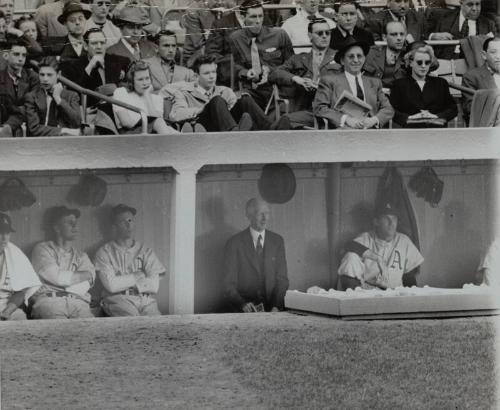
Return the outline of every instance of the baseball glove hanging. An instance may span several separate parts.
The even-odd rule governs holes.
[[[6,180],[0,187],[0,211],[9,211],[18,210],[24,207],[30,207],[36,202],[36,198],[32,192],[26,187],[22,180],[16,177],[13,177]]]
[[[71,201],[83,206],[98,206],[102,204],[107,193],[107,183],[103,179],[91,174],[87,174],[80,177],[78,184],[73,187],[70,193]]]
[[[439,179],[433,168],[428,166],[422,168],[414,175],[411,178],[408,185],[411,190],[414,191],[417,197],[421,197],[433,207],[437,207],[442,197],[444,186],[444,182]]]

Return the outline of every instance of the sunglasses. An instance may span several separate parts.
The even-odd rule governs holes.
[[[321,31],[317,31],[312,34],[315,34],[319,36],[328,36],[332,33],[330,31],[322,30]]]
[[[420,66],[430,66],[431,62],[430,60],[415,60],[416,64]]]
[[[111,2],[107,2],[99,1],[95,4],[100,7],[104,5],[108,7],[112,6],[111,5]]]

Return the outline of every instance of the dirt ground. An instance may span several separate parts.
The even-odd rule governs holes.
[[[163,316],[158,318],[107,318],[67,321],[0,322],[2,410],[21,409],[264,409],[286,408],[379,409],[496,409],[495,326],[500,319],[489,317],[436,320],[407,320],[346,322],[324,317],[294,315],[290,313],[264,314]]]

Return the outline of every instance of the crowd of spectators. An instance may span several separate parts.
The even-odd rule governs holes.
[[[302,0],[290,9],[268,9],[258,0],[125,0],[116,4],[108,0],[90,0],[86,3],[73,0],[58,0],[39,5],[34,16],[16,14],[13,0],[0,0],[0,137],[78,135],[101,133],[137,134],[143,130],[143,119],[147,117],[147,132],[173,135],[179,132],[327,128],[444,127],[459,114],[466,123],[474,113],[474,95],[479,89],[496,98],[500,84],[500,43],[494,18],[496,13],[485,0],[461,0],[453,6],[441,0],[387,0],[385,8],[362,7],[352,0],[343,0],[330,4],[314,0]],[[462,95],[453,97],[448,82],[435,74],[443,60],[464,62],[468,69],[464,74]],[[486,125],[497,125],[498,110],[492,109]],[[81,88],[94,93],[81,99]],[[177,7],[188,7],[184,12],[168,13]],[[289,0],[270,2],[290,4]]]

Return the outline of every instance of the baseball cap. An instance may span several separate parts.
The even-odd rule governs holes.
[[[62,218],[70,215],[74,215],[77,218],[79,218],[81,214],[79,210],[77,209],[72,209],[68,208],[65,206],[57,206],[50,209],[50,221],[52,225],[56,223]]]
[[[379,217],[385,215],[393,215],[397,217],[399,217],[399,211],[389,202],[382,202],[384,203],[378,205],[375,210],[375,217]]]
[[[12,222],[10,216],[4,213],[0,213],[0,233],[6,233],[15,232],[15,231],[12,227]]]
[[[131,214],[135,216],[137,212],[138,211],[134,208],[124,204],[119,204],[115,206],[114,206],[111,211],[111,215],[113,220],[119,215],[123,213],[128,212],[133,213]]]

